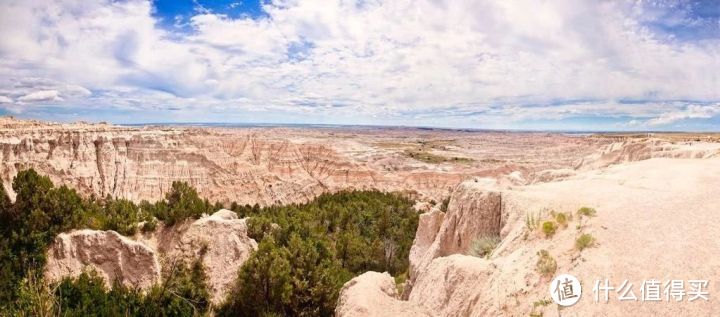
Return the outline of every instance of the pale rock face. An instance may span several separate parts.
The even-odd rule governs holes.
[[[418,306],[408,302],[399,300],[394,279],[388,273],[368,272],[354,278],[345,284],[342,289],[335,312],[337,317],[358,317],[373,316],[377,317],[412,316],[416,317],[433,316],[430,312]]]
[[[418,227],[416,233],[416,235],[409,253],[410,263],[410,274],[412,277],[414,272],[418,271],[414,266],[421,261],[422,258],[435,239],[442,225],[445,213],[437,209],[433,209],[432,211],[424,213],[419,216]]]
[[[477,310],[475,306],[483,306],[483,302],[493,297],[487,294],[491,292],[489,280],[493,273],[489,260],[457,254],[435,259],[417,279],[409,298],[410,303],[427,309],[432,312],[434,316],[481,316],[486,315],[487,311]]]
[[[66,277],[76,277],[89,270],[95,270],[105,281],[109,287],[113,282],[118,281],[130,287],[147,288],[160,281],[160,267],[156,252],[142,243],[131,240],[113,231],[78,230],[67,233],[63,233],[58,235],[49,250],[45,272],[46,279],[51,282],[56,282]]]
[[[439,231],[443,221],[445,213],[439,210],[439,208],[435,208],[430,211],[422,214],[419,217],[418,226],[414,240],[409,253],[409,274],[410,278],[406,282],[402,296],[405,300],[412,289],[413,284],[413,280],[418,270],[416,266],[420,263],[435,239],[436,236]]]
[[[236,278],[238,270],[257,248],[257,242],[247,236],[247,218],[238,219],[236,213],[229,210],[222,209],[211,215],[197,220],[185,228],[181,228],[181,234],[173,233],[159,239],[171,241],[161,246],[161,251],[166,257],[166,261],[182,260],[190,262],[201,258],[207,276],[213,303],[220,303]]]
[[[423,271],[435,258],[454,254],[465,254],[473,240],[479,236],[486,235],[499,235],[503,225],[502,201],[500,192],[492,188],[488,189],[490,184],[473,180],[464,182],[456,187],[451,196],[447,212],[442,219],[441,225],[431,244],[427,248],[420,246],[427,243],[425,237],[415,241],[419,244],[410,260],[411,271],[410,280],[413,281],[418,272]],[[427,250],[421,253],[423,249]]]

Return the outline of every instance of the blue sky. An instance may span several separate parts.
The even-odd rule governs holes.
[[[242,122],[400,125],[503,129],[594,130],[720,130],[720,2],[711,0],[694,1],[458,0],[298,0],[232,1],[194,0],[95,0],[79,1],[2,0],[0,10],[0,114],[57,121],[91,120],[124,123],[155,122]]]

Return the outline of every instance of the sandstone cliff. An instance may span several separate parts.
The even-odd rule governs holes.
[[[32,167],[42,174],[50,176],[54,183],[68,185],[87,195],[124,197],[135,201],[160,199],[169,189],[172,181],[186,181],[196,188],[202,196],[214,201],[267,205],[278,203],[305,202],[324,192],[346,189],[371,189],[414,192],[426,200],[441,200],[459,183],[474,176],[495,176],[518,171],[529,172],[551,168],[569,168],[575,160],[589,154],[604,141],[545,134],[474,133],[391,128],[363,129],[238,128],[232,129],[163,127],[136,128],[101,124],[57,124],[0,117],[0,179],[8,190],[18,170]],[[457,162],[428,163],[407,156],[407,150],[422,151],[446,158],[463,157],[469,160]]]

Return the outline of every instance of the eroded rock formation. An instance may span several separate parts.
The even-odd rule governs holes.
[[[490,262],[484,259],[457,254],[435,259],[416,280],[409,298],[409,302],[433,312],[433,316],[467,316],[471,315],[482,316],[490,313],[491,311],[475,310],[477,306],[483,306],[482,302],[486,302],[493,297],[486,294],[491,291],[489,280],[493,274]]]
[[[138,233],[134,239],[122,236],[113,231],[78,230],[58,235],[48,252],[48,260],[45,274],[49,281],[58,281],[65,277],[75,277],[88,270],[95,270],[110,285],[117,280],[129,286],[144,289],[160,281],[162,270],[166,273],[180,261],[190,264],[196,260],[201,259],[208,278],[212,302],[220,303],[237,275],[238,270],[257,247],[257,242],[247,236],[246,219],[238,219],[236,213],[228,210],[220,210],[212,215],[193,221],[165,227],[161,223],[155,232],[147,234]]]
[[[410,260],[410,281],[414,281],[417,273],[424,270],[435,258],[458,253],[466,254],[473,240],[483,236],[499,236],[503,225],[502,198],[501,194],[488,183],[472,180],[458,185],[451,195],[446,214],[429,214],[421,218],[425,223],[419,224],[418,231],[412,248]],[[434,235],[432,231],[439,227]]]
[[[211,300],[215,303],[221,302],[229,288],[236,278],[238,270],[257,248],[257,242],[247,236],[247,218],[238,219],[236,212],[223,209],[211,215],[195,221],[179,235],[172,234],[175,239],[164,237],[159,238],[171,241],[159,249],[168,262],[178,260],[190,262],[200,258],[208,276],[208,284],[212,295]]]
[[[367,272],[352,279],[343,286],[336,310],[336,317],[354,317],[375,316],[379,317],[410,316],[421,317],[428,316],[433,316],[430,312],[418,306],[408,302],[399,300],[399,297],[394,279],[387,273]]]
[[[202,196],[214,201],[264,205],[307,201],[322,193],[346,189],[371,189],[412,192],[427,200],[441,201],[457,184],[475,175],[492,177],[517,171],[529,172],[550,168],[567,168],[606,141],[536,133],[509,134],[489,132],[475,133],[440,130],[433,131],[405,128],[359,128],[333,129],[251,128],[224,129],[214,128],[150,127],[139,128],[97,124],[57,124],[0,117],[0,178],[7,189],[11,189],[10,183],[19,170],[32,167],[51,178],[54,183],[68,185],[87,195],[124,197],[135,201],[161,199],[174,181],[186,181],[196,188]],[[469,160],[456,162],[451,159],[441,163],[424,162],[406,155],[408,149],[421,150],[444,158],[463,157]]]
[[[59,234],[50,248],[45,269],[45,276],[49,282],[56,282],[65,277],[75,277],[92,269],[107,282],[108,286],[117,281],[131,287],[147,288],[160,281],[160,267],[156,251],[141,243],[122,236],[113,231],[78,230],[73,232]]]

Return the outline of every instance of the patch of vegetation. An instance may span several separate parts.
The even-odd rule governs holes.
[[[408,272],[405,272],[394,277],[395,282],[398,294],[403,294],[408,276]]]
[[[46,250],[57,234],[77,228],[110,229],[129,235],[137,231],[137,222],[145,222],[140,229],[144,231],[153,230],[159,219],[169,224],[177,223],[209,213],[222,207],[199,197],[196,190],[186,183],[175,182],[164,200],[155,203],[143,202],[138,206],[129,201],[107,197],[103,199],[84,199],[67,186],[55,187],[49,178],[28,170],[19,172],[12,185],[17,195],[16,202],[12,204],[4,190],[0,191],[0,315],[22,316],[78,316],[193,316],[206,314],[213,309],[208,301],[204,272],[201,266],[177,267],[159,284],[144,292],[127,288],[117,283],[111,290],[105,290],[99,277],[88,274],[53,285],[46,285],[42,279]],[[354,276],[370,270],[390,273],[396,276],[407,276],[408,255],[417,226],[418,214],[413,208],[413,201],[405,195],[382,193],[378,191],[348,191],[332,194],[325,194],[308,203],[266,207],[232,204],[232,209],[242,217],[251,216],[248,233],[259,242],[259,248],[242,267],[227,302],[214,312],[219,316],[246,316],[264,315],[287,316],[331,316],[342,285]]]
[[[485,158],[480,160],[481,163],[492,164],[501,164],[507,162],[504,160],[497,159],[491,158]]]
[[[501,239],[499,235],[481,235],[474,239],[471,243],[467,254],[477,257],[486,257],[490,256],[497,246],[501,243]]]
[[[592,247],[595,243],[595,238],[590,234],[585,233],[576,239],[575,244],[576,250],[577,248],[580,252],[581,251],[589,247]]]
[[[531,232],[536,230],[539,226],[541,221],[540,213],[527,213],[525,216],[525,226],[527,230]]]
[[[583,217],[584,216],[590,218],[588,217],[592,217],[596,216],[597,212],[594,208],[584,207],[582,207],[578,209],[577,214],[579,217]]]
[[[542,230],[545,235],[546,238],[549,238],[555,235],[557,229],[557,225],[552,221],[545,221],[542,225]]]
[[[435,154],[432,153],[423,149],[411,149],[403,151],[406,156],[426,163],[435,164],[450,162],[455,163],[469,163],[475,161],[469,158],[463,157],[448,157]]]
[[[218,209],[222,208],[222,206],[213,205],[206,199],[201,199],[196,190],[186,182],[173,182],[171,189],[166,195],[165,200],[160,200],[154,204],[150,204],[146,202],[141,202],[141,206],[143,210],[153,215],[158,219],[163,221],[168,225],[172,225],[176,223],[189,218],[196,219],[205,214],[210,214]]]
[[[543,316],[543,312],[538,312],[535,310],[539,307],[544,307],[549,305],[553,302],[549,299],[544,299],[533,302],[533,304],[532,309],[528,316],[535,317],[541,317]]]
[[[559,226],[563,228],[567,228],[568,224],[568,221],[573,220],[570,218],[572,217],[567,214],[563,212],[561,212],[555,214],[555,220]]]
[[[543,249],[538,252],[537,254],[539,257],[536,263],[536,269],[543,277],[547,277],[551,276],[556,272],[557,268],[557,264],[554,258],[550,255],[548,251]]]
[[[200,261],[196,261],[192,267],[186,267],[183,263],[167,274],[162,283],[145,292],[127,287],[116,281],[110,289],[106,288],[104,280],[93,271],[83,273],[77,278],[67,278],[51,287],[42,281],[38,274],[30,274],[28,278],[23,280],[20,286],[18,300],[11,311],[13,315],[24,316],[186,316],[199,316],[208,314],[210,306],[209,301],[210,296],[206,282],[206,277]]]
[[[548,299],[544,299],[536,301],[533,304],[533,308],[542,307],[544,307],[550,305],[552,302],[552,300]]]
[[[387,194],[376,191],[348,192],[322,195],[310,203],[301,205],[275,206],[255,209],[248,206],[234,206],[234,210],[242,217],[250,216],[249,233],[260,242],[258,249],[243,266],[239,273],[237,281],[223,306],[218,309],[218,316],[257,315],[275,314],[297,316],[332,316],[341,286],[354,276],[370,270],[382,272],[386,271],[395,276],[407,275],[409,252],[417,226],[418,214],[412,208],[412,201],[400,194]]]
[[[582,227],[589,219],[589,218],[594,217],[596,216],[597,212],[595,209],[587,207],[582,207],[578,209],[577,213],[579,220],[580,224],[578,225],[578,229]],[[585,222],[583,222],[583,217],[587,218],[586,219]]]

